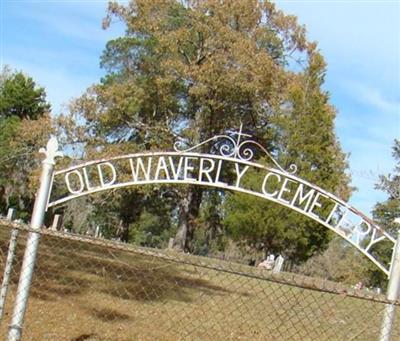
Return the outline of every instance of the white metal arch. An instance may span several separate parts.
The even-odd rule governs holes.
[[[231,153],[226,155],[207,154],[192,152],[193,148],[189,150],[168,152],[155,152],[131,154],[92,161],[54,172],[52,183],[56,182],[59,187],[64,185],[64,194],[59,197],[53,198],[50,191],[47,202],[47,208],[55,206],[76,198],[103,191],[131,186],[151,184],[188,184],[211,187],[244,193],[262,198],[277,203],[302,214],[333,231],[360,251],[388,276],[390,272],[390,265],[383,262],[371,252],[373,246],[386,240],[394,244],[396,240],[358,210],[336,196],[294,175],[296,169],[293,165],[290,172],[285,171],[276,162],[277,168],[273,168],[251,161],[251,157],[247,158],[240,157],[238,148],[234,154],[228,148],[222,149]],[[263,174],[263,180],[258,191],[247,187],[241,182],[250,168],[257,170]],[[229,167],[233,172],[233,178],[230,183],[222,181],[219,177],[223,169]],[[271,189],[271,182],[275,182],[275,187]],[[325,214],[320,213],[325,207]]]

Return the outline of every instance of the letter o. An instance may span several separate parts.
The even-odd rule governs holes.
[[[71,194],[79,194],[83,192],[84,188],[84,182],[82,176],[78,170],[74,170],[65,174],[65,181],[68,189]],[[80,188],[78,189],[73,189],[71,186],[71,184],[69,178],[71,174],[76,174],[78,177],[80,184]]]

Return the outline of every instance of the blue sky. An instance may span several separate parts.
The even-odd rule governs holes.
[[[376,202],[385,200],[385,194],[373,189],[379,174],[389,173],[395,165],[390,153],[394,138],[400,138],[400,1],[322,1],[277,1],[277,6],[287,13],[298,16],[299,22],[307,27],[309,39],[317,41],[328,65],[325,89],[331,93],[331,101],[337,108],[336,130],[344,151],[350,153],[349,160],[353,183],[358,189],[351,198],[350,203],[368,214]],[[97,82],[103,73],[99,66],[99,57],[107,41],[123,32],[122,26],[117,24],[105,31],[101,29],[102,19],[105,15],[106,1],[73,1],[50,0],[39,1],[3,0],[1,6],[0,62],[27,73],[46,89],[54,114],[58,114],[70,99],[79,95],[91,84]]]

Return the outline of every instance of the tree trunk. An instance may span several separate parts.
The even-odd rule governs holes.
[[[185,195],[181,199],[178,205],[179,210],[178,227],[176,235],[174,241],[173,248],[176,250],[188,252],[192,252],[192,244],[196,222],[199,212],[202,196],[203,190],[194,186],[190,186]]]
[[[220,194],[216,191],[211,192],[213,193],[209,193],[207,200],[207,210],[206,214],[208,218],[205,222],[206,233],[205,238],[205,243],[208,250],[212,244],[212,242],[217,240],[223,233],[223,227],[221,221],[221,214],[220,209],[221,199]]]
[[[173,247],[176,250],[188,252],[192,252],[192,245],[195,226],[199,211],[202,199],[203,189],[195,186],[188,186],[186,193],[181,199],[178,205],[179,214],[178,221],[178,228],[175,237]],[[212,132],[210,129],[200,128],[204,125],[201,118],[196,125],[198,127],[199,137],[197,140],[193,141],[194,145],[206,140],[211,136]],[[213,111],[211,107],[210,112],[210,123],[208,127],[213,127],[212,120],[213,115],[211,114]],[[203,144],[198,152],[202,153],[207,152],[206,148]]]
[[[10,191],[11,191],[9,186],[0,186],[0,192],[2,199],[4,203],[5,208],[7,211],[10,205],[9,199],[10,197]]]

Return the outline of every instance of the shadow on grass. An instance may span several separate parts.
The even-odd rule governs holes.
[[[105,308],[100,308],[102,309],[96,308],[90,308],[92,309],[87,309],[90,315],[102,321],[103,322],[118,322],[122,321],[131,320],[131,318],[129,315],[121,313],[113,309]]]
[[[206,295],[224,295],[232,293],[224,287],[213,284],[211,281],[197,278],[185,270],[189,265],[181,265],[165,260],[150,256],[145,256],[123,251],[110,250],[105,247],[91,245],[81,242],[64,240],[49,236],[43,236],[40,244],[32,288],[31,295],[39,299],[52,301],[64,297],[84,294],[87,290],[100,292],[120,299],[144,301],[177,300],[177,301],[190,302],[196,291]],[[14,275],[12,279],[16,284],[17,279]]]
[[[72,338],[70,341],[83,341],[91,339],[94,337],[97,337],[97,335],[92,333],[90,334],[83,334],[77,337]]]

